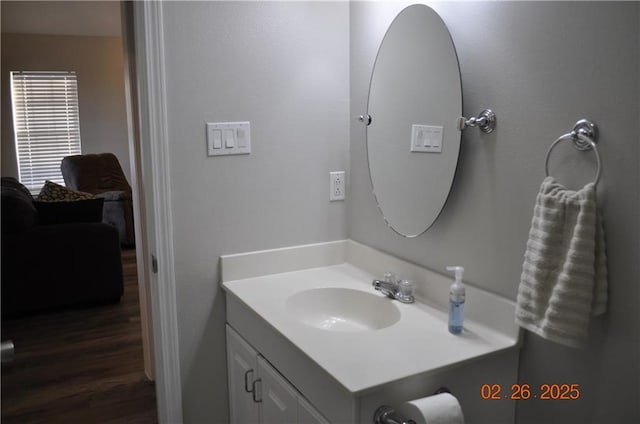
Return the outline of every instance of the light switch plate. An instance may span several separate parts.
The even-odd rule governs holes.
[[[421,125],[413,124],[412,128],[410,144],[410,152],[435,153],[442,153],[443,126]]]
[[[251,145],[250,122],[219,122],[215,123],[206,123],[207,156],[238,155],[247,154],[251,153]]]

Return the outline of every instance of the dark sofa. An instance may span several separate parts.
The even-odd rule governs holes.
[[[123,293],[123,278],[118,229],[101,222],[102,199],[86,201],[56,202],[35,202],[27,189],[13,178],[3,177],[1,182],[2,196],[0,205],[2,218],[1,257],[2,318],[11,317],[63,307],[118,302]]]
[[[116,227],[119,231],[120,241],[123,246],[133,246],[135,243],[133,213],[132,190],[128,182],[116,156],[111,153],[102,153],[100,154],[90,154],[67,156],[61,161],[61,170],[66,186],[72,189],[93,194],[97,197],[104,199],[103,218],[104,222]]]

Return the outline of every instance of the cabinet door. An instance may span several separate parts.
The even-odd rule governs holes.
[[[293,388],[263,357],[258,356],[258,374],[261,381],[259,393],[261,400],[261,424],[296,424],[298,421],[298,397],[296,392]]]
[[[298,424],[329,424],[329,422],[310,404],[303,397],[299,396],[298,411]]]
[[[254,382],[257,377],[257,352],[238,335],[230,326],[226,325],[227,341],[227,358],[230,418],[230,424],[259,424],[259,404],[254,401],[254,395],[252,391],[255,387]]]

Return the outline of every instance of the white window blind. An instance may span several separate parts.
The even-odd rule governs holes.
[[[77,81],[75,72],[32,72],[16,71],[10,73],[11,80],[13,118],[19,175],[19,180],[32,191],[42,188],[46,179],[64,185],[60,169],[61,160],[66,156],[81,154],[78,101]]]

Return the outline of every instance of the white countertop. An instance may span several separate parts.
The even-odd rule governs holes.
[[[256,274],[259,270],[246,271],[246,262],[242,262],[242,255],[223,256],[223,286],[228,295],[236,297],[308,356],[350,392],[356,394],[393,381],[418,374],[437,371],[518,345],[518,331],[505,331],[500,324],[495,329],[465,316],[464,331],[460,336],[448,333],[448,316],[441,302],[430,302],[421,295],[430,290],[418,288],[416,303],[404,304],[391,299],[400,311],[400,320],[388,327],[372,331],[341,332],[316,328],[300,322],[284,305],[290,296],[309,289],[332,287],[353,289],[385,297],[373,289],[370,281],[380,277],[347,262],[292,271],[240,278],[226,281],[225,277],[237,277],[243,273]],[[496,308],[489,308],[484,299],[483,306],[491,316],[503,308],[510,315],[509,302],[501,299]],[[349,241],[344,241],[347,245],[345,252],[352,248],[361,249],[362,245]],[[247,254],[254,262],[256,253],[273,255],[273,250]],[[504,317],[492,316],[492,320],[509,319],[513,322],[513,315]],[[245,270],[239,273],[234,270],[244,264]],[[273,268],[274,256],[268,256],[269,262]],[[340,262],[339,254],[337,258],[333,257],[329,262]],[[395,264],[395,271],[400,274],[399,265]],[[315,255],[319,245],[313,245]],[[345,258],[356,256],[345,253]],[[328,247],[335,250],[336,244]],[[374,251],[378,256],[384,253]],[[516,328],[510,324],[506,328]]]

